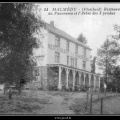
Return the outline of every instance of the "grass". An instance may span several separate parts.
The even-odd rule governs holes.
[[[69,95],[69,92],[61,91],[50,91],[46,92],[50,95],[55,96],[63,96],[64,97]]]
[[[48,104],[49,100],[48,99],[44,99],[32,98],[27,96],[23,96],[26,94],[18,96],[13,96],[13,99],[11,100],[10,101],[6,95],[0,95],[0,114],[36,114],[36,111],[42,109],[44,106],[44,104]]]
[[[74,111],[75,114],[89,114],[90,112],[90,98],[89,96],[88,103],[86,103],[86,97],[83,98],[76,98],[72,104],[71,103],[70,109]],[[112,100],[113,101],[112,99],[115,99],[114,101],[116,100],[116,96],[117,97],[120,97],[120,95],[118,94],[108,94],[108,96],[103,96],[105,95],[101,94],[101,97],[105,98],[104,99],[104,112],[103,110],[104,114],[109,114],[113,113],[113,110],[115,115],[116,111],[115,113],[116,109],[119,111],[120,111],[120,104],[118,108],[118,104],[117,106],[118,103],[119,104],[118,100],[116,101],[117,104],[114,102],[111,103],[110,101]],[[100,114],[100,107],[101,103],[100,99],[101,101],[100,97],[98,100],[97,94],[93,96],[92,109],[93,107],[92,112],[94,114]],[[105,102],[105,101],[109,101],[107,102]],[[87,110],[86,108],[87,105]]]
[[[88,103],[89,103],[87,107],[89,109],[86,109],[86,100],[87,94],[85,93],[68,92],[58,91],[22,91],[21,95],[13,95],[13,99],[11,100],[8,99],[8,95],[6,95],[0,94],[0,114],[40,114],[40,112],[44,113],[44,109],[41,109],[45,106],[46,111],[51,113],[52,107],[55,108],[55,113],[58,109],[58,114],[60,109],[57,108],[62,108],[61,105],[68,107],[66,110],[68,109],[68,113],[70,108],[74,113],[75,114],[89,114],[90,112],[90,94],[89,96]],[[120,106],[119,103],[120,99],[119,94],[107,94],[107,97],[105,97],[102,93],[99,98],[104,97],[104,114],[118,114],[120,110]],[[100,99],[98,99],[98,95],[94,93],[93,98],[93,111],[92,109],[93,114],[100,114]],[[57,103],[61,106],[54,107],[54,102],[52,101],[59,102]],[[46,104],[51,104],[50,106]]]
[[[104,115],[107,114],[105,115],[110,114],[115,115],[119,115],[120,114],[119,110],[120,112],[120,106],[119,102],[120,100],[120,96],[116,95],[117,96],[112,97],[114,96],[110,97],[107,97],[103,99],[103,113]],[[100,112],[101,108],[100,110],[101,102],[99,101],[94,103],[93,104],[93,114],[100,114]]]
[[[73,110],[75,114],[84,114],[85,110],[85,100],[87,99],[83,98],[76,98],[69,108],[71,109],[69,110]]]

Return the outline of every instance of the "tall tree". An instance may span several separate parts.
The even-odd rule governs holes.
[[[116,91],[116,87],[120,93],[120,66],[113,66],[112,69],[109,74],[111,75],[111,80],[109,84],[108,83],[108,88],[112,88],[115,92]]]
[[[94,73],[95,73],[96,67],[96,57],[94,55],[94,57],[91,64],[91,72]]]
[[[87,44],[87,40],[85,36],[81,33],[78,37],[77,40],[83,43],[83,44]]]
[[[34,4],[30,3],[0,3],[0,79],[1,77],[0,82],[4,82],[3,83],[7,81],[11,84],[15,82],[15,83],[19,85],[21,79],[29,80],[29,76],[28,73],[31,74],[32,74],[32,70],[34,63],[33,59],[31,59],[31,57],[33,54],[33,48],[37,48],[38,46],[37,41],[33,34],[35,33],[35,32],[39,27],[39,22],[35,16],[33,11],[32,10]]]
[[[106,81],[105,81],[107,84],[108,77],[112,67],[115,66],[119,57],[120,52],[119,48],[120,49],[119,43],[115,40],[111,38],[111,40],[110,40],[107,38],[105,42],[103,44],[97,51],[97,63],[100,69],[103,70],[104,73],[106,77]]]

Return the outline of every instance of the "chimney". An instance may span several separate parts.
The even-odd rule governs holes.
[[[54,21],[50,21],[50,24],[53,28],[54,26]]]

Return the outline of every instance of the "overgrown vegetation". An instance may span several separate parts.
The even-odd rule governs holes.
[[[37,114],[36,111],[37,110],[39,110],[43,108],[45,104],[48,104],[49,100],[44,98],[45,99],[40,98],[42,99],[34,98],[26,96],[26,93],[24,96],[23,94],[19,96],[14,95],[13,99],[11,100],[10,100],[5,96],[1,95],[0,98],[0,114]]]
[[[111,84],[112,86],[110,87],[112,87],[116,86],[114,85],[120,82],[118,82],[119,80],[119,67],[117,63],[119,62],[120,49],[120,45],[118,41],[119,41],[119,36],[109,35],[106,39],[105,41],[97,51],[97,64],[100,70],[102,70],[103,74],[104,84],[105,82],[108,86],[109,83],[109,85]],[[117,30],[117,27],[115,25],[114,28],[116,28],[115,30]],[[112,84],[111,83],[112,81]]]
[[[37,48],[38,46],[36,38],[35,39],[34,34],[38,28],[39,28],[40,24],[39,20],[36,18],[33,10],[34,4],[32,3],[0,3],[0,83],[4,83],[7,82],[10,84],[16,83],[19,87],[20,81],[22,79],[26,80],[24,81],[26,82],[30,81],[31,77],[32,77],[33,67],[35,65],[35,61],[32,59],[33,53],[33,48]]]

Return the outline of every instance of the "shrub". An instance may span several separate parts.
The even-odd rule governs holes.
[[[58,90],[57,86],[55,86],[51,85],[53,86],[48,86],[47,89],[51,91],[57,91]]]
[[[81,85],[80,87],[80,91],[87,92],[87,90],[90,88],[86,85]]]

